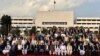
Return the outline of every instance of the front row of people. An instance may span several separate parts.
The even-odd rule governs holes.
[[[88,54],[92,56],[98,55],[97,56],[99,55],[99,50],[100,52],[98,44],[85,45],[81,43],[80,45],[76,46],[72,46],[71,44],[67,44],[67,46],[62,43],[60,46],[55,46],[55,49],[53,53],[51,54],[62,55],[72,55],[73,53],[77,54],[75,53],[79,54],[78,53],[82,56],[83,55],[87,55],[85,54],[90,53],[92,54]],[[75,47],[76,47],[76,48],[75,49]]]
[[[55,49],[54,54],[59,55],[68,55],[66,54],[71,55],[72,53],[72,46],[69,44],[68,43],[67,48],[62,42],[61,46],[57,46]]]
[[[31,46],[33,51],[35,52],[40,51],[41,53],[46,52],[44,51],[48,51],[49,54],[52,55],[50,54],[61,55],[71,55],[76,52],[77,52],[81,55],[85,55],[87,51],[88,52],[91,52],[91,54],[95,55],[96,53],[97,55],[100,50],[99,49],[99,45],[98,44],[94,44],[84,45],[83,43],[77,44],[73,43],[75,44],[67,43],[67,46],[66,44],[62,42],[61,44],[55,45],[43,45],[45,44],[37,45],[33,45],[33,47]],[[11,52],[12,49],[12,53],[13,52],[15,53],[12,54],[17,53],[15,52],[14,51],[16,51],[17,50],[21,51],[23,55],[26,55],[30,46],[30,45],[27,44],[29,43],[25,44],[23,42],[23,45],[17,44],[19,45],[13,44],[11,47],[10,43],[7,43],[7,44],[2,52],[4,53],[2,54],[9,54],[7,53]],[[44,54],[45,54],[46,53],[44,53]]]

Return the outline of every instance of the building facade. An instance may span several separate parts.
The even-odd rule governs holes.
[[[22,30],[26,29],[24,28],[29,28],[29,30],[32,26],[36,26],[38,30],[38,27],[40,31],[43,27],[49,28],[50,27],[56,26],[57,27],[65,27],[63,28],[70,27],[74,27],[78,26],[81,27],[82,26],[87,29],[88,28],[90,28],[91,31],[98,31],[99,30],[100,22],[100,17],[77,17],[75,20],[73,11],[39,11],[39,13],[38,11],[36,15],[33,19],[33,17],[11,17],[12,19],[12,26],[13,28],[18,27]]]
[[[76,21],[75,22],[74,26],[82,26],[86,28],[90,28],[92,31],[98,31],[100,23],[100,17],[77,17]]]
[[[73,16],[74,18],[73,13],[72,11],[58,11],[60,12],[56,11],[41,11],[43,12],[38,12],[36,16],[35,25],[38,27],[50,27],[54,26],[59,27],[68,27],[73,26],[73,18],[74,20]]]
[[[35,25],[39,28],[41,29],[43,27],[50,27],[54,26],[59,27],[77,27],[75,26],[81,27],[81,26],[85,28],[85,29],[89,29],[88,28],[92,31],[98,31],[99,29],[100,21],[100,17],[77,17],[75,20],[74,15],[75,14],[71,11],[41,11],[43,12],[38,12],[36,16]]]
[[[13,28],[18,27],[22,30],[26,28],[30,28],[35,24],[34,21],[33,17],[12,17],[12,26]]]

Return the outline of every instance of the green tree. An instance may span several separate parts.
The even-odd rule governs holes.
[[[33,26],[31,30],[29,31],[30,33],[30,35],[35,34],[36,34],[36,26]]]
[[[24,30],[24,33],[27,37],[29,34],[29,30],[27,28]]]
[[[49,31],[45,28],[43,28],[42,32],[43,34],[47,34],[48,32]]]
[[[21,32],[18,26],[16,28],[11,31],[13,35],[15,35],[20,36],[20,32]]]
[[[1,33],[4,35],[6,35],[10,32],[11,28],[11,16],[7,15],[3,15],[1,18]]]
[[[98,32],[99,31],[94,31],[94,35],[95,33],[97,36]]]
[[[99,35],[100,33],[100,24],[99,26]]]

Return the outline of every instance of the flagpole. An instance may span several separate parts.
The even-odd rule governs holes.
[[[55,7],[56,1],[54,0],[54,10],[55,12]]]

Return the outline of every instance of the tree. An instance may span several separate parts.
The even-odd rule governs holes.
[[[36,26],[33,26],[31,30],[29,31],[31,36],[33,33],[35,36],[36,32]]]
[[[99,26],[99,35],[100,33],[100,24]]]
[[[43,28],[42,32],[43,34],[47,34],[48,32],[49,31],[45,28]]]
[[[10,33],[11,27],[11,16],[7,15],[3,15],[1,18],[1,31],[2,29],[1,33],[4,35],[8,35],[9,31]]]
[[[27,37],[29,34],[29,30],[27,28],[24,30],[24,33]]]
[[[20,36],[20,32],[21,32],[18,26],[16,28],[12,30],[12,34],[15,35]]]
[[[98,32],[99,31],[94,31],[94,35],[95,33],[97,36]]]
[[[53,34],[57,31],[57,27],[55,26],[53,26],[52,29]]]

